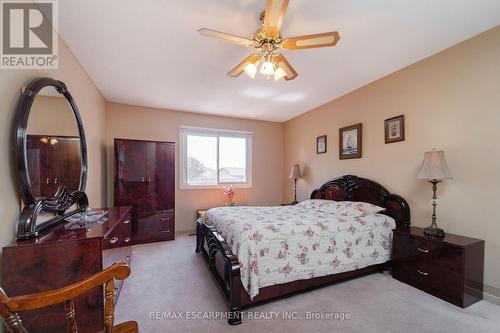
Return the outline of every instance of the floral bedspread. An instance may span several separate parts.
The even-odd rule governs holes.
[[[205,223],[214,225],[225,239],[233,252],[239,260],[242,283],[251,298],[259,294],[259,289],[267,286],[354,270],[390,260],[392,245],[392,231],[395,227],[395,221],[386,215],[376,214],[353,218],[345,218],[315,210],[297,206],[269,207],[241,206],[243,207],[221,207],[208,210],[205,216]]]

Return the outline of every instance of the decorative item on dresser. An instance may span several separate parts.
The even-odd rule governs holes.
[[[444,151],[438,151],[434,150],[425,153],[423,162],[417,179],[429,181],[432,185],[433,193],[432,204],[433,208],[432,219],[432,224],[424,229],[425,235],[440,237],[444,237],[444,230],[437,227],[436,220],[437,220],[436,213],[436,207],[438,202],[436,194],[437,190],[437,184],[446,179],[453,179],[447,165],[444,154]]]
[[[293,205],[294,205],[298,203],[297,198],[297,179],[298,179],[302,178],[302,174],[300,169],[300,165],[298,164],[296,164],[292,166],[292,167],[288,178],[294,180],[294,201],[290,204]]]
[[[118,264],[118,263],[85,279],[68,286],[55,290],[51,290],[46,292],[14,297],[8,297],[0,288],[0,315],[3,317],[8,333],[28,333],[18,313],[28,311],[64,304],[67,320],[67,328],[66,332],[71,333],[81,332],[79,329],[80,324],[79,322],[78,311],[75,307],[73,299],[78,296],[82,295],[98,287],[105,285],[105,305],[104,318],[100,317],[104,322],[105,332],[122,333],[138,333],[138,324],[134,321],[128,321],[114,326],[115,301],[113,300],[115,292],[115,284],[114,280],[122,281],[130,275],[130,267],[125,264]]]
[[[240,310],[251,305],[310,288],[347,279],[348,278],[382,270],[385,264],[378,264],[351,271],[341,273],[315,277],[303,280],[297,280],[286,283],[268,286],[259,289],[259,293],[252,300],[243,286],[241,279],[241,270],[238,258],[232,251],[230,246],[216,227],[210,224],[206,224],[200,219],[197,223],[197,238],[196,252],[202,254],[212,274],[222,290],[229,304],[229,324],[235,325],[241,323]],[[339,201],[357,201],[370,203],[385,208],[384,214],[394,219],[397,228],[406,229],[410,226],[410,210],[407,202],[400,196],[392,194],[379,184],[370,180],[349,175],[332,179],[311,193],[310,199],[319,199]],[[280,210],[286,208],[280,206]]]
[[[482,299],[483,295],[484,241],[477,239],[450,234],[446,234],[443,238],[424,236],[424,229],[411,226],[411,230],[395,230],[393,244],[393,277],[451,303],[464,308]]]
[[[172,240],[175,239],[175,143],[122,139],[115,139],[115,165],[114,202],[116,206],[127,205],[133,206],[132,236],[133,244]]]
[[[103,208],[108,211],[106,222],[99,221],[87,226],[84,221],[60,225],[34,239],[19,241],[3,248],[2,279],[2,286],[9,297],[48,291],[64,287],[89,277],[116,263],[122,262],[129,264],[131,260],[131,207]],[[103,288],[99,287],[92,290],[85,294],[74,299],[75,306],[79,313],[79,333],[97,332],[103,329]],[[58,305],[24,313],[23,318],[24,325],[29,332],[63,332],[67,325],[64,305]],[[118,299],[123,281],[116,281],[115,304]]]

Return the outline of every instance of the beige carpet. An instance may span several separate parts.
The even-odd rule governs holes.
[[[267,332],[395,332],[402,333],[423,332],[427,333],[436,332],[470,333],[475,332],[500,332],[500,307],[484,301],[477,303],[466,309],[461,309],[393,279],[390,275],[377,273],[338,284],[325,287],[248,309],[247,316],[276,316],[275,311],[279,319],[245,319],[240,326],[229,326],[224,319],[187,319],[187,315],[201,317],[210,315],[209,311],[226,311],[227,307],[222,295],[209,273],[201,257],[194,253],[195,237],[181,235],[176,241],[134,246],[133,251],[132,274],[125,282],[117,307],[117,322],[135,320],[139,322],[140,331],[144,333],[167,332]],[[306,316],[306,312],[341,312],[350,314],[350,320],[304,320],[282,319],[286,315],[293,317]],[[151,313],[157,313],[155,319],[151,319]]]

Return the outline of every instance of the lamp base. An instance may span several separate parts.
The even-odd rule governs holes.
[[[432,225],[425,228],[424,229],[424,235],[434,237],[440,237],[440,238],[444,237],[445,234],[443,229],[436,227],[438,226]]]

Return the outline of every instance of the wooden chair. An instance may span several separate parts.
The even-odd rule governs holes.
[[[4,320],[7,332],[14,333],[28,333],[23,324],[18,313],[50,306],[61,303],[65,304],[66,315],[68,323],[67,330],[68,333],[77,333],[78,331],[75,316],[75,309],[72,299],[87,292],[92,289],[101,285],[105,285],[104,331],[100,332],[111,333],[138,333],[138,324],[134,321],[127,322],[114,326],[114,298],[115,290],[114,279],[123,280],[127,278],[130,273],[130,269],[128,265],[121,263],[112,265],[112,266],[84,280],[60,289],[27,295],[12,297],[8,297],[0,287],[0,315]]]

